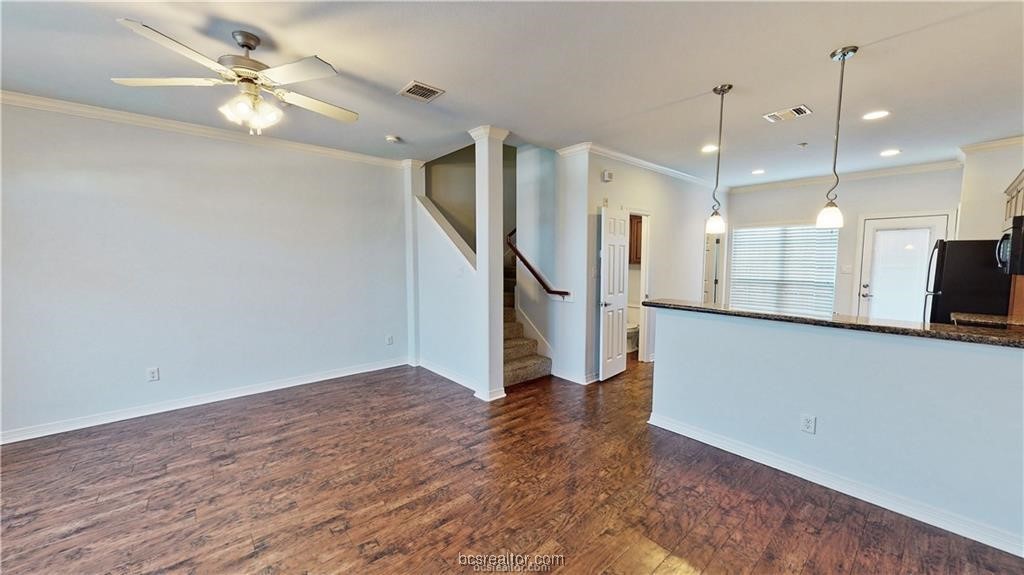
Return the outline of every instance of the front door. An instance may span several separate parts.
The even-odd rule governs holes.
[[[936,240],[945,239],[950,220],[948,214],[929,216],[878,218],[866,219],[864,224],[860,281],[858,293],[858,316],[871,319],[919,322],[928,281],[929,257]]]
[[[604,380],[624,371],[626,367],[626,327],[627,313],[628,255],[629,214],[626,210],[603,207],[601,215],[601,251],[600,255],[601,269],[599,304],[600,308],[599,337],[601,354],[599,364],[599,379]]]

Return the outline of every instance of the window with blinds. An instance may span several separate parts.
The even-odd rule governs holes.
[[[838,241],[838,230],[817,228],[812,226],[749,228],[733,229],[731,237],[730,278],[730,308],[742,310],[828,318],[832,316],[834,304]]]

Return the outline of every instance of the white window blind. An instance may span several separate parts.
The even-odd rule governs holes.
[[[812,226],[743,228],[733,230],[731,240],[729,305],[732,309],[806,316],[831,317],[834,305],[838,239],[838,230],[816,228]]]

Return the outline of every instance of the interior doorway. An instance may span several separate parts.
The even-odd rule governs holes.
[[[724,274],[724,234],[705,234],[705,248],[702,303],[713,307],[724,307],[724,284],[723,280]]]
[[[649,265],[651,248],[650,243],[650,213],[632,208],[629,212],[630,227],[629,244],[629,268],[627,322],[627,351],[636,354],[636,359],[642,362],[653,362],[652,311],[642,306],[642,302],[649,298]]]
[[[952,219],[948,213],[931,215],[864,218],[862,226],[857,294],[857,314],[860,318],[915,322],[920,321],[928,283],[929,259],[936,241],[947,237]]]

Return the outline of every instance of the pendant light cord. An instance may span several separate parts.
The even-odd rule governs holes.
[[[712,193],[713,201],[713,211],[716,212],[720,209],[721,204],[717,196],[717,192],[719,185],[720,166],[723,124],[724,110],[724,100],[727,90],[720,91],[720,108],[718,132],[718,146],[716,152],[716,166],[715,185]]]
[[[837,106],[833,156],[832,171],[834,178],[834,182],[831,188],[826,193],[826,198],[828,202],[834,202],[838,196],[835,190],[840,183],[840,179],[836,169],[840,130],[840,124],[842,105],[846,57],[844,56],[840,61],[841,64],[838,101]]]

